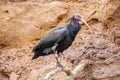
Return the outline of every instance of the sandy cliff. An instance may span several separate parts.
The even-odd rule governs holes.
[[[20,2],[20,0],[16,2],[15,2],[11,0],[11,1],[6,4],[4,1],[0,3],[0,80],[43,80],[44,76],[55,67],[55,60],[54,55],[50,55],[45,57],[41,57],[31,62],[31,58],[33,54],[32,49],[47,32],[52,29],[58,26],[58,27],[65,24],[64,22],[72,15],[75,13],[80,13],[90,25],[93,29],[95,33],[91,35],[87,27],[82,24],[82,28],[80,32],[78,34],[74,42],[70,48],[64,52],[64,54],[61,58],[63,64],[72,68],[73,68],[82,60],[88,59],[92,60],[92,64],[87,67],[81,75],[81,73],[76,76],[76,80],[120,80],[120,12],[120,1],[118,0],[75,0],[77,1],[71,0],[72,1],[66,0],[58,0],[60,1],[54,0],[29,0],[25,2]],[[66,76],[63,72],[58,74],[52,78],[55,80],[59,80],[64,79],[62,78]]]

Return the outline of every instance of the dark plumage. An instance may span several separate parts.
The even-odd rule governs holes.
[[[75,37],[79,31],[81,27],[80,26],[79,22],[78,22],[81,18],[82,17],[78,14],[73,15],[67,22],[69,23],[67,25],[57,28],[56,28],[50,32],[40,41],[38,45],[36,45],[33,49],[34,55],[32,59],[35,59],[39,57],[39,56],[43,56],[48,55],[53,53],[52,47],[56,44],[58,44],[58,47],[57,45],[56,49],[59,55],[60,52],[62,52],[67,49],[71,45],[75,38]]]

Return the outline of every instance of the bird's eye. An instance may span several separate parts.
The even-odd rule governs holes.
[[[79,18],[81,18],[81,16],[76,16]]]
[[[77,16],[75,17],[78,21],[82,18],[80,16]]]

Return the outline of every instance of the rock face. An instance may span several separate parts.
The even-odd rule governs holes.
[[[24,3],[20,3],[18,4],[12,3],[5,5],[1,5],[0,10],[0,45],[5,46],[14,46],[14,47],[32,43],[34,41],[37,39],[39,39],[49,30],[59,25],[63,25],[65,20],[66,20],[72,15],[75,13],[80,13],[86,20],[90,21],[91,19],[100,21],[104,21],[108,19],[109,17],[119,5],[118,1],[111,0],[111,1],[102,0],[94,1],[88,0],[88,2],[82,2],[84,3],[76,2],[70,2],[66,3],[66,2],[55,1],[43,4],[39,3],[38,4]]]
[[[93,29],[95,33],[94,35],[90,35],[88,30],[83,24],[81,30],[77,36],[76,39],[73,44],[68,50],[63,53],[65,53],[63,58],[62,59],[62,63],[72,68],[76,66],[81,60],[86,59],[90,59],[93,61],[92,65],[88,66],[85,71],[84,74],[78,74],[76,78],[78,80],[120,80],[120,30],[120,22],[119,24],[120,18],[120,1],[118,0],[75,0],[77,1],[71,0],[72,1],[66,0],[28,0],[27,2],[2,4],[0,6],[0,80],[43,80],[44,76],[55,67],[55,60],[54,55],[47,56],[36,59],[38,60],[31,61],[31,58],[33,54],[31,51],[35,44],[50,30],[57,26],[59,27],[60,26],[65,24],[64,22],[72,15],[76,13],[80,13],[90,25]],[[54,78],[53,76],[54,80],[61,80],[61,78],[65,77],[65,75],[61,73],[61,75],[57,74]]]

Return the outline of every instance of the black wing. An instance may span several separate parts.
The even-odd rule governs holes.
[[[40,41],[38,45],[37,45],[33,48],[33,52],[36,53],[33,55],[39,55],[39,56],[43,54],[43,50],[45,49],[53,46],[57,43],[58,43],[65,38],[67,31],[68,33],[68,29],[65,25],[65,27],[60,27],[55,29],[51,31]]]

